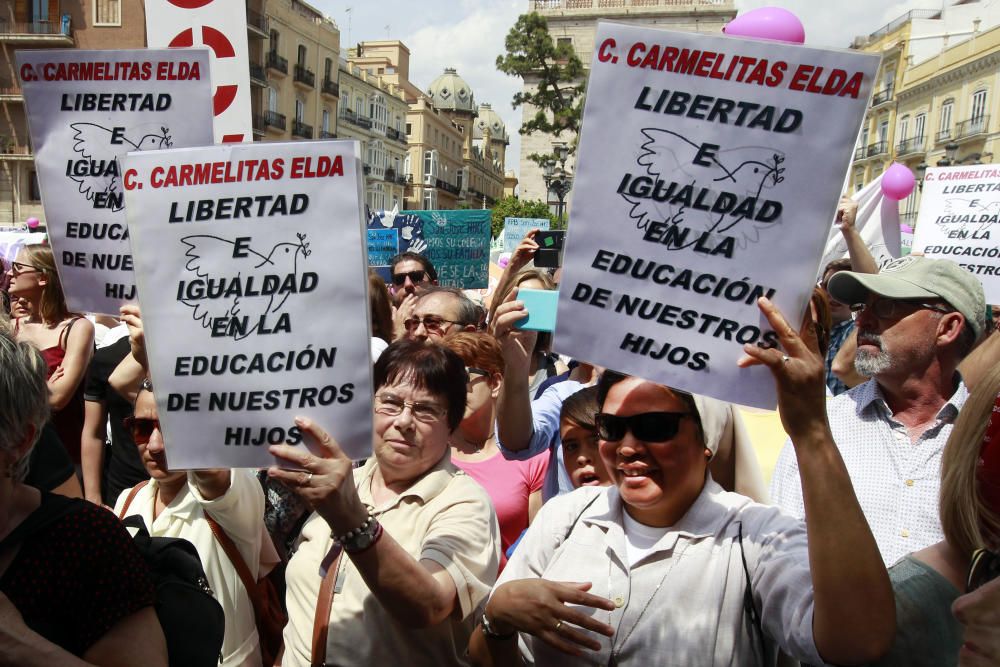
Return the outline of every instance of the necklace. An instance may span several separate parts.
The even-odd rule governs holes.
[[[682,556],[689,543],[685,542],[671,555],[669,565],[653,591],[647,599],[645,604],[621,641],[616,643],[612,639],[611,656],[608,665],[612,667],[618,666],[617,656],[633,633],[638,625],[642,617],[646,612],[675,565]],[[609,558],[608,567],[608,591],[610,595],[612,589],[611,582],[611,561]],[[631,565],[629,569],[631,578]],[[624,608],[622,617],[624,621]],[[616,636],[620,633],[615,632]]]

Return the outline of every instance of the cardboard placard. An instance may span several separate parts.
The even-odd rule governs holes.
[[[533,229],[539,229],[545,231],[549,230],[551,221],[547,219],[538,219],[506,217],[503,232],[503,252],[513,252],[517,247],[524,236]]]
[[[208,75],[208,53],[203,50],[142,50],[108,51],[52,50],[17,51],[16,56],[24,95],[47,228],[69,310],[117,315],[120,305],[135,298],[135,288],[124,207],[125,197],[118,159],[130,152],[211,144],[212,91]]]
[[[296,415],[307,415],[327,430],[352,459],[369,455],[371,446],[371,360],[359,146],[355,141],[237,144],[203,148],[131,154],[124,160],[129,221],[150,366],[171,468],[261,467],[273,464],[267,444],[309,444],[292,421]]]
[[[796,326],[805,308],[879,62],[877,55],[599,22],[572,193],[572,218],[566,243],[554,350],[574,357],[685,390],[751,406],[774,409],[776,402],[775,384],[767,367],[736,368],[745,342],[775,347],[778,339],[758,310],[756,298],[768,295]]]
[[[986,303],[1000,304],[1000,164],[963,166],[929,168],[924,179],[920,208],[914,235],[912,252],[921,252],[930,257],[952,260],[978,277],[984,288]]]

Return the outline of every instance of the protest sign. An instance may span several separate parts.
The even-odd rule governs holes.
[[[305,414],[326,429],[352,459],[371,453],[370,333],[358,142],[351,141],[243,144],[129,155],[124,161],[127,209],[151,372],[171,468],[262,467],[273,463],[266,446],[281,443],[309,445],[292,419]]]
[[[426,256],[435,267],[440,285],[468,289],[488,288],[488,265],[490,254],[491,228],[491,211],[479,209],[461,210],[401,211],[379,211],[372,214],[368,222],[368,230],[396,230],[399,252],[414,252]],[[384,253],[374,254],[369,247],[369,266],[375,269],[387,283],[392,279],[387,260],[385,264],[377,263],[384,260]],[[377,237],[383,241],[387,237]]]
[[[900,227],[899,202],[885,196],[881,190],[881,175],[850,197],[859,204],[854,226],[880,268],[902,255],[902,239]],[[831,227],[817,275],[821,276],[824,267],[833,260],[849,257],[846,242],[838,226],[834,223]]]
[[[921,252],[930,257],[952,260],[978,277],[983,285],[987,303],[1000,304],[1000,195],[1000,164],[929,168],[925,175],[912,252]]]
[[[118,159],[129,152],[211,144],[211,91],[208,75],[208,53],[203,50],[126,50],[114,51],[36,50],[16,52],[18,69],[24,94],[47,230],[70,311],[117,314],[119,305],[136,297],[124,207],[124,195]]]
[[[566,248],[554,348],[560,353],[686,390],[755,407],[775,408],[776,396],[770,371],[765,367],[736,368],[746,342],[774,348],[779,341],[757,309],[756,298],[769,296],[796,327],[815,283],[815,274],[878,64],[878,56],[721,36],[672,32],[600,21],[589,82],[573,192],[572,217]]]
[[[145,5],[147,45],[152,48],[207,47],[211,55],[211,78],[213,90],[214,136],[216,143],[233,143],[253,141],[252,129],[247,12],[252,11],[242,3],[235,3],[230,0],[146,0]],[[259,16],[253,28],[262,33],[266,32],[266,23],[261,25]]]
[[[41,234],[34,234],[26,228],[0,227],[0,256],[5,262],[5,268],[9,269],[11,264],[15,259],[18,251],[25,245],[40,243],[45,236]]]
[[[530,231],[535,228],[545,231],[550,230],[550,220],[546,219],[535,219],[506,217],[503,232],[503,252],[513,252],[517,247],[522,238]]]

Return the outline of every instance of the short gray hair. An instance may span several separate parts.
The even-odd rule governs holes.
[[[478,326],[483,312],[481,308],[465,295],[460,289],[449,287],[437,286],[433,286],[421,292],[418,296],[418,303],[428,297],[435,294],[446,294],[451,296],[456,300],[456,304],[458,311],[456,316],[458,323],[463,326],[468,325]]]
[[[0,329],[0,390],[0,450],[13,453],[23,442],[30,432],[34,430],[33,447],[50,413],[47,380],[47,367],[41,355],[35,347],[30,344],[16,341],[10,331]],[[14,478],[22,481],[27,473],[29,456],[25,454],[15,465]]]

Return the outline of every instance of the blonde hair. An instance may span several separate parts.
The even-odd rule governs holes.
[[[945,536],[951,546],[968,558],[975,549],[996,545],[1000,540],[1000,515],[985,503],[979,491],[976,474],[983,439],[1000,387],[1000,366],[996,366],[979,381],[961,410],[945,447],[942,458],[942,476],[940,494],[940,518]]]
[[[38,244],[24,245],[22,249],[26,256],[29,264],[43,272],[47,279],[46,284],[42,292],[38,316],[47,324],[57,324],[70,317],[72,313],[68,309],[56,266],[53,251],[49,246]]]

